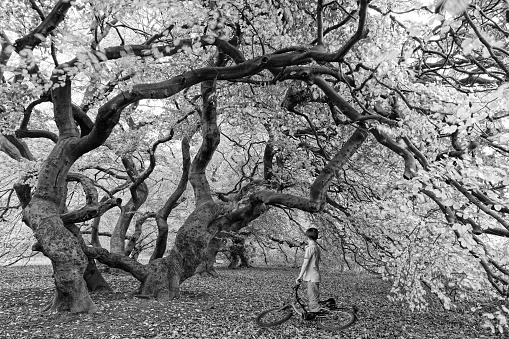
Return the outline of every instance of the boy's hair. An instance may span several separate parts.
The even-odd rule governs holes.
[[[305,233],[306,236],[312,240],[316,241],[318,238],[318,230],[315,228],[308,228]]]

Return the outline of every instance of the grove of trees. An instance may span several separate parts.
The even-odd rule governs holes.
[[[359,265],[394,282],[391,297],[419,309],[426,306],[424,293],[436,294],[447,308],[453,306],[445,290],[451,280],[466,292],[485,293],[504,299],[509,295],[509,260],[506,248],[509,232],[507,193],[509,144],[509,2],[500,0],[391,1],[385,0],[150,0],[25,0],[0,4],[0,150],[0,221],[2,240],[14,252],[13,230],[28,226],[36,240],[32,248],[52,260],[56,295],[48,308],[55,311],[94,312],[97,308],[88,292],[108,287],[96,266],[96,262],[128,272],[140,282],[138,295],[167,301],[179,295],[179,284],[198,273],[214,274],[213,263],[225,239],[234,237],[254,224],[256,229],[268,224],[280,243],[288,230],[278,224],[284,216],[295,222],[304,215],[323,232],[324,245],[338,262]],[[152,219],[158,230],[148,265],[137,261],[143,235]],[[105,229],[111,230],[109,246],[103,247],[99,239]],[[167,249],[169,230],[178,229],[173,245]]]

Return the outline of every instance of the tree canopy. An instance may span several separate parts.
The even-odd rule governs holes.
[[[33,0],[1,5],[0,91],[2,182],[0,220],[12,223],[18,207],[23,208],[23,219],[38,241],[33,247],[51,259],[55,275],[56,296],[51,309],[94,312],[95,306],[87,291],[90,279],[85,273],[96,261],[126,270],[140,281],[139,295],[168,299],[178,295],[178,285],[197,272],[210,272],[221,241],[276,208],[293,218],[296,211],[308,212],[339,259],[354,262],[393,281],[392,298],[409,302],[415,309],[427,306],[422,296],[429,291],[438,295],[445,307],[450,307],[445,282],[454,278],[465,290],[482,291],[506,298],[509,292],[509,270],[505,246],[509,233],[507,190],[509,66],[509,6],[506,1],[446,0],[435,2],[421,0],[398,2],[382,0],[338,1],[316,0],[105,1]],[[145,222],[153,217],[158,227],[151,263],[142,265],[132,256]],[[109,250],[100,246],[99,234],[106,218],[101,216],[115,207],[120,210],[112,228]],[[183,204],[174,246],[167,251],[168,219]],[[84,241],[83,222],[91,223],[91,245]],[[185,193],[189,182],[193,194]]]

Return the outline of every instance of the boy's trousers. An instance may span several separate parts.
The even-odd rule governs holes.
[[[309,312],[316,312],[320,309],[319,302],[319,282],[314,282],[308,281],[307,284],[307,292],[308,298]]]

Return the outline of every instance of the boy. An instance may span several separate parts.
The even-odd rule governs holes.
[[[309,312],[320,312],[319,299],[319,295],[320,273],[319,269],[320,257],[320,249],[316,241],[318,238],[318,230],[315,228],[308,228],[305,233],[308,238],[308,244],[305,248],[305,252],[304,259],[300,273],[296,280],[297,285],[302,281],[307,282],[307,290],[309,306]]]

